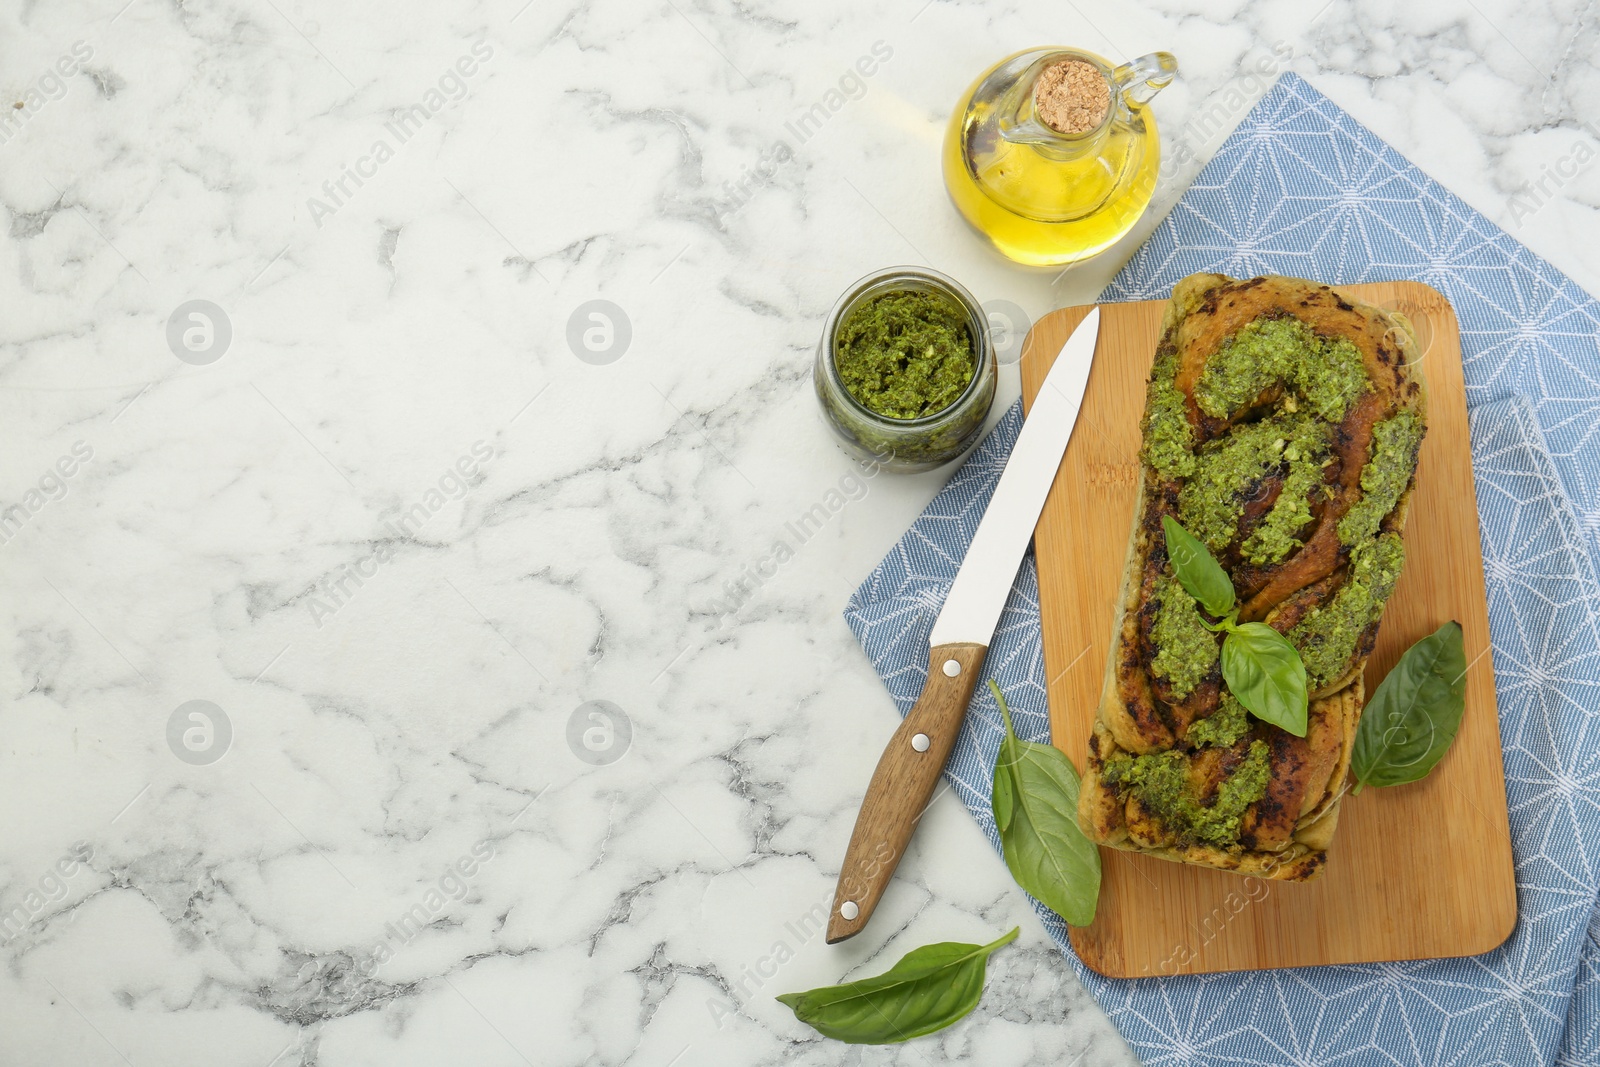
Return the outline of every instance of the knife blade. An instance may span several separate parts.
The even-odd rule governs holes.
[[[851,937],[865,927],[899,863],[948,759],[1018,568],[1075,427],[1098,340],[1101,313],[1097,306],[1084,318],[1064,344],[1040,388],[932,630],[927,680],[917,701],[890,740],[869,782],[840,872],[826,934],[829,945]]]

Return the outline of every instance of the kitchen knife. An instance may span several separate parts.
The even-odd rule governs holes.
[[[1042,384],[931,633],[929,668],[924,688],[881,757],[863,799],[837,885],[825,940],[832,945],[864,929],[894,872],[939,779],[954,743],[1011,586],[1077,421],[1099,331],[1100,309],[1094,308],[1066,341]]]

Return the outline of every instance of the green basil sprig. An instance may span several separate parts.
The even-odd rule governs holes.
[[[1007,702],[993,679],[988,682],[1004,718],[1004,732],[994,774],[992,805],[1006,864],[1021,887],[1074,926],[1088,926],[1094,919],[1101,880],[1099,849],[1084,836],[1077,823],[1079,776],[1067,756],[1051,745],[1025,742],[1015,736]]]
[[[1164,515],[1163,521],[1168,557],[1181,584],[1206,612],[1215,617],[1226,617],[1235,608],[1236,594],[1231,580],[1203,543],[1172,518]]]
[[[1231,693],[1252,713],[1294,735],[1304,737],[1307,729],[1307,676],[1302,660],[1293,645],[1275,629],[1262,622],[1231,625],[1221,651],[1222,672]]]
[[[1307,677],[1303,662],[1293,644],[1271,627],[1259,622],[1237,623],[1238,604],[1231,580],[1204,545],[1169,515],[1162,516],[1169,561],[1178,580],[1204,611],[1220,621],[1206,624],[1212,630],[1226,632],[1221,652],[1221,671],[1231,693],[1255,716],[1296,736],[1305,737],[1307,726]]]
[[[1453,620],[1410,647],[1385,677],[1365,707],[1355,736],[1351,764],[1356,783],[1351,792],[1356,795],[1364,785],[1383,787],[1415,782],[1427,775],[1448,750],[1458,732],[1464,709],[1466,663],[1462,627]]]
[[[988,945],[945,942],[921,947],[910,952],[884,974],[845,984],[780,995],[776,999],[792,1009],[796,1018],[830,1038],[853,1044],[886,1044],[904,1041],[943,1029],[970,1013],[981,999],[988,955],[1017,938],[1020,928],[1016,928]]]

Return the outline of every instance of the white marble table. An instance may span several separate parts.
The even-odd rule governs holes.
[[[356,4],[316,0],[88,0],[9,6],[0,39],[8,124],[1,130],[0,405],[0,572],[4,575],[0,1065],[276,1065],[1115,1064],[1132,1062],[954,796],[936,802],[868,933],[830,949],[804,917],[825,905],[861,791],[896,715],[838,614],[848,593],[935,491],[944,475],[875,478],[772,574],[728,593],[851,468],[820,429],[808,375],[820,317],[852,278],[892,262],[926,262],[1032,314],[1092,298],[1266,85],[1240,70],[1261,56],[1294,69],[1593,292],[1600,287],[1600,142],[1596,5],[1444,0],[1427,4],[1190,2],[1101,5],[890,0],[754,6],[713,0]],[[942,122],[966,82],[1005,52],[1040,43],[1075,43],[1118,59],[1169,47],[1184,69],[1155,107],[1174,153],[1156,208],[1127,244],[1062,278],[1017,269],[986,253],[945,202],[936,161]],[[982,1006],[960,1026],[904,1047],[852,1048],[817,1039],[771,997],[880,968],[921,942],[989,938],[1016,923],[1023,936],[995,958]],[[609,363],[577,358],[568,323],[592,299],[623,310]],[[622,709],[632,734],[612,733],[609,764],[568,742],[571,716],[594,699]],[[881,63],[803,145],[785,127],[878,46]],[[1017,394],[1008,366],[996,414]]]

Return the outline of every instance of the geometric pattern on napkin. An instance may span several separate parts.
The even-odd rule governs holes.
[[[1526,400],[1515,398],[1478,407],[1470,421],[1489,598],[1492,643],[1519,899],[1518,926],[1502,948],[1475,958],[1124,980],[1107,980],[1077,963],[1060,919],[1036,904],[1047,928],[1144,1063],[1353,1064],[1380,1063],[1441,1065],[1550,1063],[1561,1045],[1568,1013],[1589,1006],[1573,989],[1600,878],[1600,814],[1596,779],[1600,760],[1600,625],[1594,612],[1600,588]],[[850,600],[845,616],[904,715],[915,701],[925,677],[929,632],[1022,423],[1016,404]],[[1030,550],[1014,585],[983,671],[1005,689],[1019,736],[1043,742],[1049,733],[1036,572]],[[999,711],[984,686],[971,705],[946,776],[998,851],[989,793],[1000,734]],[[1562,1058],[1574,1064],[1593,1054],[1593,1024],[1586,1035],[1573,1028]]]
[[[1600,1063],[1600,723],[1600,652],[1594,560],[1600,553],[1600,304],[1423,173],[1294,74],[1285,74],[1227,141],[1100,299],[1165,299],[1177,279],[1197,271],[1291,274],[1338,284],[1401,279],[1425,281],[1449,297],[1460,323],[1490,610],[1492,642],[1519,894],[1519,924],[1506,946],[1471,959],[1114,981],[1077,969],[1145,1063],[1344,1063],[1445,1064]],[[926,666],[928,632],[1021,424],[1020,408],[1012,409],[852,598],[845,615],[904,715],[920,689]],[[1049,738],[1035,576],[1031,554],[1019,572],[985,669],[1005,686],[1020,735],[1037,741]],[[1000,729],[993,699],[979,689],[946,774],[993,844],[997,841],[987,795]],[[1050,931],[1076,965],[1059,919],[1040,908]]]

